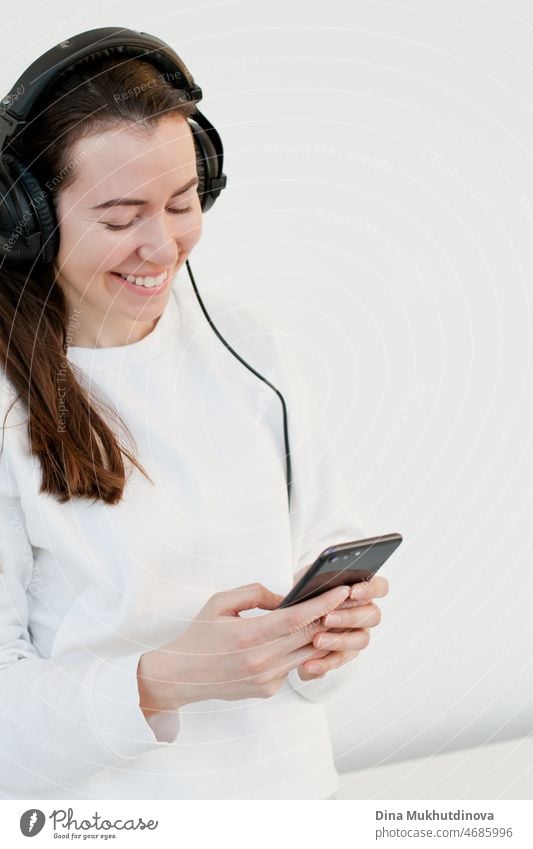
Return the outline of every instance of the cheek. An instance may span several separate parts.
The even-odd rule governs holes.
[[[72,267],[79,264],[85,267],[87,264],[96,265],[102,256],[113,247],[111,241],[106,239],[104,234],[98,232],[91,225],[78,222],[74,223],[71,218],[67,217],[60,223],[60,241],[58,257],[64,266]]]
[[[94,228],[70,232],[61,243],[60,256],[63,252],[65,266],[72,270],[77,268],[85,274],[98,274],[118,267],[125,257],[129,256],[134,248],[131,242],[120,234]]]
[[[202,234],[203,226],[203,213],[201,209],[201,204],[199,196],[195,195],[194,201],[192,203],[193,211],[186,215],[186,221],[183,221],[181,226],[176,226],[176,236],[181,237],[179,240],[184,244],[194,245],[198,242]]]
[[[198,200],[198,210],[196,215],[192,216],[188,224],[181,233],[181,237],[177,233],[178,239],[178,243],[182,244],[187,250],[191,250],[201,238],[203,229],[203,217]]]

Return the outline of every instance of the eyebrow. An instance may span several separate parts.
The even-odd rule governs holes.
[[[135,198],[119,198],[106,201],[96,206],[90,207],[92,209],[100,209],[109,208],[120,205],[127,206],[134,206],[145,205],[149,202],[147,200]],[[197,185],[199,181],[197,176],[195,177],[171,195],[171,198],[181,195],[194,185]]]

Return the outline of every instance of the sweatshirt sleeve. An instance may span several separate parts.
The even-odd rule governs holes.
[[[293,484],[291,518],[296,554],[293,573],[312,564],[321,551],[330,545],[364,538],[370,535],[354,502],[345,471],[346,463],[341,461],[334,434],[324,421],[324,409],[314,395],[303,370],[299,367],[294,354],[291,352],[282,358],[287,371],[287,396],[291,457],[293,461]],[[290,671],[288,681],[295,690],[310,701],[326,701],[348,688],[357,672],[357,657],[335,669],[328,671],[324,677],[303,681],[295,668]]]
[[[83,662],[58,664],[52,659],[40,656],[31,638],[27,592],[31,591],[33,552],[27,535],[25,518],[10,462],[10,452],[18,449],[8,416],[0,458],[0,744],[4,765],[0,782],[0,791],[9,798],[28,797],[39,798],[40,793],[54,791],[60,799],[80,781],[103,769],[118,766],[145,752],[170,745],[180,734],[179,713],[153,716],[149,725],[140,709],[137,679],[137,667],[142,651],[127,656],[96,658]],[[0,403],[1,423],[7,409]]]

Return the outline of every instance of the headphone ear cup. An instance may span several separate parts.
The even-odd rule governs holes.
[[[12,157],[2,156],[0,160],[0,254],[5,265],[13,265],[23,261],[27,248],[23,243],[29,230],[28,220],[33,216],[33,212],[24,208],[23,197],[18,190],[18,175],[14,168]]]
[[[20,216],[17,212],[14,195],[12,188],[14,182],[13,177],[13,172],[10,168],[10,163],[4,158],[0,157],[0,232],[2,239],[7,241],[14,230]]]
[[[197,167],[199,181],[198,192],[200,196],[202,212],[206,212],[213,205],[220,191],[213,193],[213,182],[218,176],[219,160],[219,156],[215,147],[208,134],[200,124],[190,117],[188,120],[193,136],[196,151]]]
[[[14,250],[5,248],[1,251],[7,262],[11,260],[25,264],[31,264],[37,260],[40,263],[49,263],[56,257],[59,246],[59,234],[55,209],[49,200],[50,194],[44,190],[35,176],[15,156],[3,154],[0,172],[0,190],[2,194],[2,203],[0,215],[0,229],[6,240],[14,239]]]
[[[204,158],[202,149],[197,137],[197,133],[193,133],[193,138],[196,155],[196,168],[199,181],[197,189],[197,192],[200,198],[202,206],[202,211],[204,211],[205,198],[205,194],[208,183],[207,176],[207,164]]]

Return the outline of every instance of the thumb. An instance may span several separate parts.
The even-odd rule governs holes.
[[[212,603],[218,613],[223,614],[235,614],[241,611],[257,608],[271,610],[276,609],[284,596],[273,592],[260,583],[257,582],[214,594],[210,599],[208,603]]]

